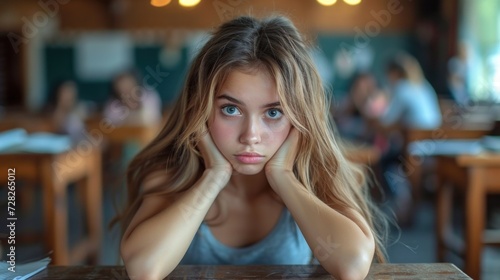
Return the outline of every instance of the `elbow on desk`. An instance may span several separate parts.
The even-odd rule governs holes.
[[[166,263],[159,263],[158,260],[152,257],[146,257],[140,254],[133,254],[125,250],[122,243],[121,251],[121,255],[125,265],[125,268],[130,279],[133,280],[153,280],[162,279],[169,275],[175,268],[175,266],[171,266]]]
[[[320,262],[324,269],[336,279],[343,280],[360,280],[365,279],[369,272],[372,262],[372,258],[368,257],[368,255],[360,254],[355,257],[351,258],[346,258],[339,262],[338,260],[334,262]]]
[[[152,263],[151,261],[137,260],[132,259],[126,260],[124,259],[126,269],[128,276],[132,280],[153,280],[162,279],[169,275],[173,271],[175,267],[169,267],[163,266],[160,268],[157,263]]]
[[[368,275],[369,269],[370,268],[367,269],[363,267],[349,266],[351,267],[340,267],[332,268],[326,267],[324,266],[325,270],[331,274],[335,279],[344,280],[359,280],[366,279],[364,278]]]

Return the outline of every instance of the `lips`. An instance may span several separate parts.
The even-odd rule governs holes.
[[[249,152],[246,152],[235,155],[235,156],[237,160],[244,164],[254,164],[261,163],[263,160],[264,162],[264,156],[261,155],[257,153]]]

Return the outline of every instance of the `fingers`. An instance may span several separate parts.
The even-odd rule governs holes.
[[[292,125],[292,128],[291,128],[288,136],[286,140],[286,142],[290,142],[288,143],[293,147],[297,146],[300,138],[300,134],[298,130],[294,127]]]
[[[300,138],[300,134],[298,130],[293,127],[290,130],[286,140],[282,144],[278,151],[274,155],[272,159],[268,162],[267,167],[270,170],[281,172],[279,171],[284,170],[292,170],[297,153],[299,140]]]
[[[205,168],[213,168],[226,169],[231,170],[232,168],[229,162],[225,158],[220,151],[216,145],[208,129],[202,136],[199,144],[199,148],[205,164]]]

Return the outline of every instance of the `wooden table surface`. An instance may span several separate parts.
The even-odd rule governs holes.
[[[104,138],[113,143],[124,143],[131,140],[137,141],[142,147],[146,146],[157,135],[161,128],[161,124],[132,124],[114,125],[108,120],[99,115],[97,115],[88,118],[85,122],[86,127],[89,132],[95,131],[100,134],[104,135]]]
[[[293,266],[179,266],[174,271],[167,279],[333,279],[320,265],[295,265]],[[371,269],[367,279],[457,279],[471,279],[451,263],[434,263],[432,264],[374,264]],[[124,280],[129,279],[123,266],[49,266],[47,269],[34,276],[32,280],[92,279],[112,280]]]

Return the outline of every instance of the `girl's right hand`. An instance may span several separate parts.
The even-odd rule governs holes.
[[[206,170],[217,173],[217,177],[221,175],[221,178],[227,183],[233,171],[232,165],[229,162],[222,154],[216,146],[212,139],[210,134],[207,129],[198,145],[200,151],[204,160]]]

